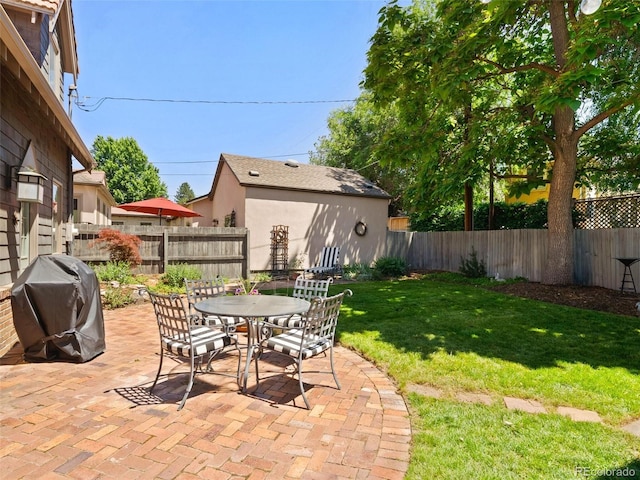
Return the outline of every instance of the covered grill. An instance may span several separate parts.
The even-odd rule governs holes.
[[[62,360],[79,363],[88,361],[105,351],[104,321],[98,280],[93,270],[79,259],[65,255],[38,256],[26,269],[13,286],[11,296],[14,326],[24,351],[24,360],[33,361]]]

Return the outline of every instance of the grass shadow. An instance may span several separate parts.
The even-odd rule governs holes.
[[[472,352],[484,357],[498,358],[534,369],[557,366],[563,362],[588,364],[592,367],[623,368],[636,375],[640,373],[640,322],[634,318],[573,308],[510,296],[473,286],[424,281],[374,282],[351,285],[354,295],[345,300],[338,327],[338,334],[375,332],[378,341],[391,343],[398,350],[419,353],[424,360],[441,350],[451,353]]]

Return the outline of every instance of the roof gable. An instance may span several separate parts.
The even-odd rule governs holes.
[[[289,161],[285,162],[223,153],[221,155],[212,190],[215,190],[223,162],[227,164],[241,186],[248,187],[258,187],[285,190],[307,191],[321,193],[350,195],[380,198],[391,198],[386,192],[353,170],[340,168],[305,164]]]
[[[50,19],[49,29],[51,34],[55,25],[57,25],[62,51],[62,67],[64,72],[72,74],[75,82],[79,72],[77,53],[77,49],[71,4],[71,0],[0,0],[1,4],[23,10],[41,13],[49,15]]]

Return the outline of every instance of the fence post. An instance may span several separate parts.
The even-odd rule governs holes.
[[[249,245],[249,235],[250,233],[248,229],[246,229],[244,238],[243,247],[243,255],[244,259],[243,272],[243,278],[250,279],[250,265],[249,250],[250,252]]]
[[[162,232],[162,248],[160,254],[161,259],[161,263],[163,267],[163,271],[160,273],[166,273],[168,268],[169,262],[169,236],[168,229],[164,228]]]

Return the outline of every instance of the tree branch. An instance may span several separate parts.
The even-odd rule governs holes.
[[[560,73],[553,68],[547,65],[541,64],[537,62],[533,62],[528,64],[511,67],[506,67],[500,64],[485,57],[478,57],[479,60],[491,65],[495,67],[503,74],[526,71],[533,70],[538,70],[548,74],[554,77],[559,77]]]
[[[605,120],[612,115],[632,104],[637,99],[638,95],[634,95],[629,98],[624,102],[618,106],[612,107],[600,113],[588,121],[579,128],[575,130],[574,134],[579,138],[592,128]]]

